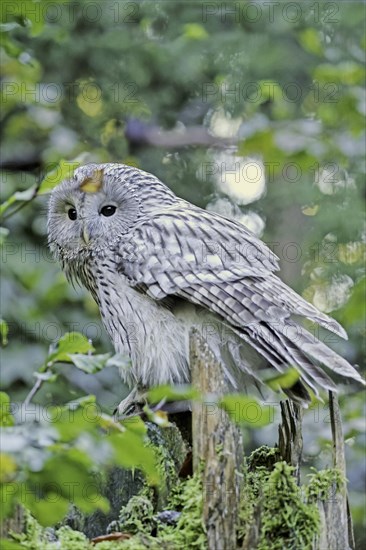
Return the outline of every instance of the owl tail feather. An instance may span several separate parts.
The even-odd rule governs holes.
[[[310,401],[310,395],[305,386],[310,387],[316,396],[319,397],[318,387],[336,392],[338,388],[322,367],[323,366],[342,376],[351,378],[365,386],[365,382],[355,368],[342,357],[298,324],[286,322],[276,323],[274,327],[269,323],[261,323],[254,325],[249,325],[240,329],[236,327],[235,331],[244,341],[248,343],[274,367],[280,372],[284,372],[289,366],[293,366],[299,371],[301,378],[290,388],[283,390],[293,399],[304,403]]]

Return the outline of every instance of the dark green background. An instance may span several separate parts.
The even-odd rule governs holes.
[[[4,200],[38,182],[61,161],[132,163],[157,175],[181,196],[202,207],[222,196],[213,176],[202,177],[202,168],[231,152],[221,141],[207,138],[218,115],[230,125],[238,121],[237,156],[259,159],[266,165],[266,194],[259,200],[240,208],[242,213],[255,212],[265,221],[264,241],[277,244],[284,279],[310,300],[322,296],[328,299],[328,311],[345,326],[350,341],[331,343],[354,364],[362,364],[365,312],[363,305],[365,237],[364,212],[364,160],[365,71],[364,3],[349,2],[174,2],[121,2],[114,0],[94,2],[43,2],[4,0],[2,4],[2,135],[3,141],[1,187]],[[12,207],[25,206],[4,221],[3,241],[2,316],[9,325],[9,343],[2,353],[2,385],[14,402],[23,399],[33,382],[32,374],[42,362],[50,346],[66,331],[77,330],[92,338],[99,354],[112,349],[100,323],[97,308],[85,291],[72,289],[46,250],[46,192],[29,201],[25,195]],[[63,366],[56,384],[45,385],[35,399],[41,403],[63,403],[80,395],[95,394],[101,406],[109,412],[126,391],[112,367],[94,375],[83,374],[71,366]],[[362,428],[363,400],[352,385],[340,388],[344,412],[353,508],[360,544],[363,503],[361,482],[365,477]],[[326,420],[315,421],[310,412],[307,422],[309,428],[308,455],[321,458],[331,434]],[[187,146],[175,146],[164,131],[186,132]],[[202,145],[195,145],[190,127],[200,127],[208,142]],[[323,168],[328,168],[325,187],[315,183]],[[160,128],[166,138],[163,147],[153,140]],[[296,243],[298,258],[289,257],[289,243]],[[289,163],[296,167],[298,178],[288,171]]]

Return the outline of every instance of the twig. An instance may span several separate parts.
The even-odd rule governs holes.
[[[38,378],[37,379],[34,385],[26,397],[23,403],[24,407],[26,408],[30,403],[35,395],[39,390],[42,386],[45,381],[45,380]]]
[[[34,385],[31,389],[30,391],[23,402],[24,406],[28,406],[35,395],[37,393],[44,383],[48,381],[48,379],[46,378],[42,378],[38,377]],[[43,365],[37,372],[39,374],[44,374],[50,371],[50,368],[55,364],[53,361],[49,361],[48,363]],[[61,363],[69,364],[71,364],[65,361],[55,361],[58,363],[63,364]]]

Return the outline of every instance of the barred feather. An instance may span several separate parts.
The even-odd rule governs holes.
[[[358,372],[344,359],[292,320],[293,315],[301,316],[319,324],[342,337],[347,338],[345,331],[336,321],[318,310],[281,281],[274,273],[278,263],[269,249],[243,227],[214,213],[201,211],[195,207],[179,205],[155,214],[153,218],[139,225],[133,238],[139,254],[135,262],[122,263],[120,267],[132,285],[143,285],[147,294],[158,301],[170,296],[178,296],[210,310],[235,329],[242,339],[249,343],[276,368],[283,370],[286,365],[296,366],[307,384],[318,394],[317,386],[336,391],[336,386],[319,365],[324,365],[338,374],[364,383]],[[296,338],[287,336],[285,330],[296,326]],[[157,253],[151,258],[151,243]],[[251,246],[252,255],[245,254]],[[123,258],[123,242],[121,255]]]
[[[337,322],[318,310],[281,281],[275,274],[278,269],[278,259],[265,244],[238,222],[199,208],[179,198],[154,176],[132,167],[118,164],[90,164],[77,169],[71,178],[55,188],[50,199],[48,225],[49,245],[71,281],[79,281],[89,289],[99,306],[103,321],[118,351],[131,355],[132,369],[122,374],[128,383],[149,386],[169,382],[185,382],[189,380],[188,342],[190,326],[215,327],[207,336],[209,344],[222,363],[224,373],[231,386],[238,390],[242,389],[247,375],[256,384],[260,383],[259,367],[265,362],[281,373],[289,366],[296,366],[302,378],[286,392],[300,400],[310,399],[305,384],[317,393],[319,387],[335,390],[335,384],[322,367],[348,378],[364,383],[354,367],[297,323],[293,316],[306,318],[347,339],[345,331]],[[100,212],[104,204],[116,204],[116,215],[102,219]],[[66,212],[71,203],[77,211],[76,222],[68,221]],[[84,184],[97,181],[94,174],[98,174],[97,185]]]

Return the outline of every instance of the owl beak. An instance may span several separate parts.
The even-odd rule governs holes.
[[[82,231],[82,237],[86,245],[87,244],[88,244],[90,240],[90,236],[88,231],[85,225],[84,224]]]

